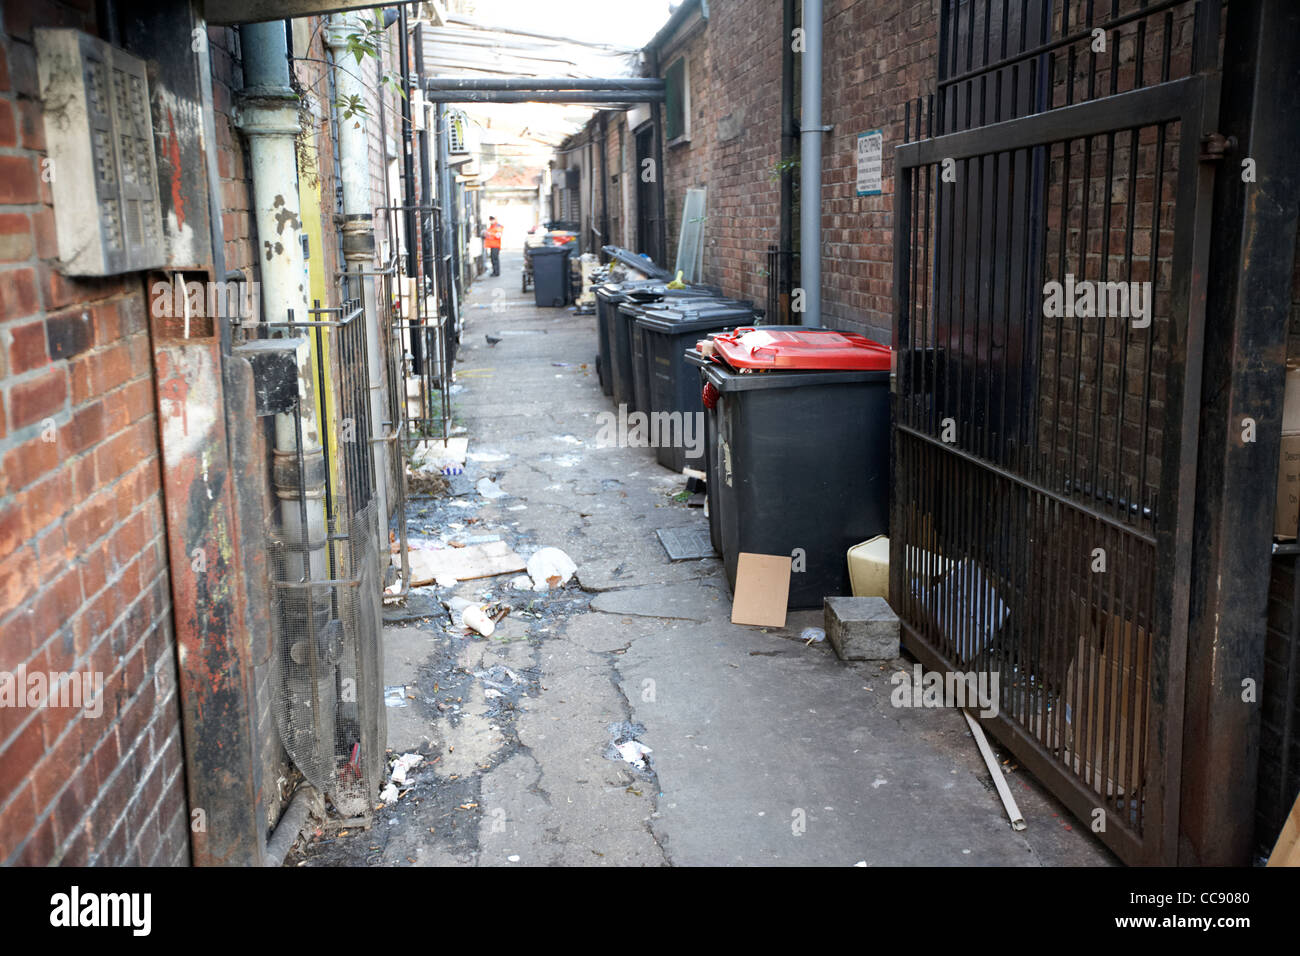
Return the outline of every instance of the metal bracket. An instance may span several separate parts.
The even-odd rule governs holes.
[[[1235,136],[1225,136],[1217,131],[1202,136],[1200,160],[1204,162],[1217,162],[1222,160],[1227,152],[1237,149],[1237,140]]]
[[[822,125],[824,126],[810,127],[801,127],[799,132],[829,132],[833,131],[834,127],[833,125]]]

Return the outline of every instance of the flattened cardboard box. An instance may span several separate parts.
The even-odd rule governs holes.
[[[759,626],[785,627],[792,562],[791,556],[766,555],[741,552],[738,558],[731,622],[735,624]]]
[[[1284,540],[1296,539],[1297,522],[1300,517],[1300,366],[1288,365],[1285,386],[1280,456],[1275,509],[1275,537]]]

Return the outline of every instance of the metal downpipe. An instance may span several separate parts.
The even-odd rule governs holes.
[[[299,132],[298,98],[290,86],[285,22],[274,21],[241,26],[246,86],[240,100],[237,123],[248,141],[256,231],[260,241],[262,310],[265,322],[310,321],[298,197],[296,138]],[[276,413],[272,481],[276,499],[283,566],[276,569],[278,580],[285,582],[329,580],[330,575],[326,551],[328,528],[325,507],[325,463],[307,338],[299,338],[295,351],[298,370],[298,406],[296,412]],[[279,602],[279,651],[282,661],[306,654],[315,657],[315,644],[330,621],[331,610],[329,588],[286,588]],[[313,676],[316,688],[311,698],[291,701],[286,747],[295,759],[333,739],[334,682],[332,672]],[[306,650],[284,646],[295,635],[308,635]]]
[[[371,439],[375,469],[375,490],[382,554],[386,554],[389,513],[388,481],[390,473],[390,451],[385,432],[386,405],[384,398],[383,342],[374,283],[354,272],[373,272],[375,251],[373,208],[371,204],[368,143],[364,123],[341,122],[337,124],[344,215],[343,250],[351,295],[362,300],[369,387],[368,401],[371,421]],[[340,100],[347,102],[353,97],[364,98],[366,88],[355,70],[356,63],[346,66],[347,37],[362,30],[352,14],[331,15],[325,40],[334,55],[335,84]],[[400,383],[390,383],[396,389]]]
[[[822,138],[826,130],[822,123],[822,47],[823,7],[822,0],[803,0],[804,49],[801,62],[801,107],[800,130],[801,149],[800,234],[800,286],[803,290],[803,310],[800,314],[800,325],[822,325],[821,264]]]

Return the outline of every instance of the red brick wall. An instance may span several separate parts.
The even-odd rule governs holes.
[[[125,865],[185,863],[189,848],[164,531],[154,384],[143,281],[139,274],[89,281],[63,278],[58,269],[51,194],[40,175],[44,146],[32,26],[74,26],[94,33],[93,15],[63,4],[7,2],[0,41],[0,461],[0,671],[95,672],[103,674],[103,712],[98,718],[79,708],[0,707],[0,863]]]
[[[257,279],[257,258],[254,247],[255,223],[251,208],[252,186],[250,168],[241,135],[234,123],[232,113],[236,91],[242,88],[242,68],[237,30],[212,26],[208,31],[218,168],[225,264],[227,270],[242,270],[250,280]]]
[[[626,129],[624,114],[612,111],[608,116],[605,147],[606,165],[606,176],[605,183],[608,211],[608,223],[609,233],[604,243],[622,246],[627,245],[624,241],[623,187],[625,172],[622,168],[622,154],[620,150],[620,134],[624,143],[629,143],[630,135]]]
[[[824,143],[823,228],[823,303],[833,325],[861,330],[880,341],[890,342],[892,326],[893,148],[904,141],[904,114],[907,101],[934,90],[937,74],[938,0],[842,0],[826,4],[824,56],[823,122],[834,127]],[[858,133],[882,128],[884,137],[881,196],[856,196],[856,154]]]
[[[823,122],[834,127],[823,141],[823,323],[864,331],[881,341],[889,341],[891,325],[893,147],[902,142],[904,103],[935,88],[938,0],[829,0],[825,7],[823,66]],[[665,149],[665,175],[669,254],[675,257],[684,189],[694,185],[708,186],[704,279],[721,285],[727,294],[762,302],[767,291],[767,246],[779,240],[779,183],[773,172],[780,158],[781,9],[773,0],[712,0],[708,25],[662,51],[661,66],[666,67],[683,51],[690,57],[691,117],[690,144]],[[856,197],[856,145],[859,132],[883,128],[885,140],[883,195]]]
[[[679,57],[686,57],[689,94],[689,121],[685,138],[665,142],[663,151],[666,230],[666,261],[660,264],[672,271],[676,262],[684,197],[689,188],[708,187],[705,232],[704,279],[720,285],[724,276],[736,282],[740,278],[731,274],[718,262],[718,231],[727,230],[727,223],[737,212],[737,207],[763,188],[732,192],[723,187],[717,190],[710,176],[714,166],[714,143],[718,114],[727,107],[716,99],[724,90],[719,86],[710,63],[718,55],[711,46],[721,42],[723,31],[710,23],[707,28],[701,23],[660,53],[661,76]],[[725,95],[744,95],[738,86],[725,89]]]

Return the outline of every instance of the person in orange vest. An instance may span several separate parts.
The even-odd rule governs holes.
[[[503,227],[494,217],[489,217],[489,223],[484,240],[484,246],[490,253],[492,268],[492,276],[500,276],[500,252]]]

